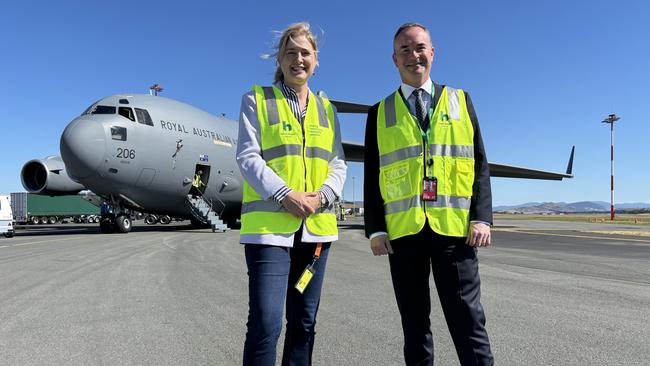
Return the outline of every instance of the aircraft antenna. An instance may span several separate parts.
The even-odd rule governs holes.
[[[610,130],[611,152],[611,162],[610,166],[611,172],[611,192],[610,213],[610,220],[613,221],[615,216],[614,203],[614,131],[614,123],[621,118],[614,114],[610,114],[601,122],[610,124]]]
[[[158,96],[158,93],[163,91],[164,90],[162,86],[156,83],[149,87],[150,93],[150,95]]]

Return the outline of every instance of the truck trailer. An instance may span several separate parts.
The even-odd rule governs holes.
[[[10,203],[10,196],[6,195],[0,195],[0,234],[4,235],[5,237],[10,238],[14,236],[13,218]]]
[[[99,222],[100,208],[85,200],[81,195],[58,196],[54,197],[28,193],[24,192],[11,193],[11,204],[14,218],[17,224],[53,224],[67,220],[71,220],[77,222]]]

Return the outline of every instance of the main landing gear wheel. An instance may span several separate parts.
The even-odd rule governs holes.
[[[158,220],[156,216],[152,215],[148,215],[144,217],[144,222],[149,225],[154,225]]]
[[[159,221],[160,223],[165,225],[170,223],[171,221],[171,217],[167,215],[166,215],[159,217]]]
[[[115,223],[116,231],[119,233],[126,233],[130,232],[132,225],[131,218],[127,215],[120,215],[115,218]]]

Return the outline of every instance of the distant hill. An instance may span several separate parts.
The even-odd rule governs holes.
[[[524,213],[575,213],[604,212],[608,212],[610,208],[610,204],[608,202],[600,201],[582,201],[578,202],[569,203],[561,202],[545,202],[541,203],[537,202],[531,202],[518,205],[508,206],[495,206],[492,210],[502,212],[514,211]],[[643,209],[650,209],[650,203],[623,203],[615,205],[616,210]]]

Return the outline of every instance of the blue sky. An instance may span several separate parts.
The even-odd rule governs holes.
[[[417,14],[394,1],[258,2],[245,0],[229,2],[159,1],[111,1],[11,2],[3,4],[0,14],[0,124],[2,132],[0,193],[23,191],[18,173],[26,160],[59,154],[59,137],[67,123],[100,97],[123,92],[144,92],[154,82],[165,86],[164,96],[186,102],[211,112],[237,118],[241,95],[254,84],[270,84],[275,63],[259,56],[272,50],[273,32],[295,21],[309,21],[314,29],[321,30],[320,65],[310,83],[312,90],[324,90],[331,98],[373,104],[399,86],[398,73],[391,59],[393,31],[403,22],[416,21],[430,27],[436,52],[431,77],[436,81],[469,90],[477,110],[489,161],[554,171],[564,171],[571,146],[576,145],[573,180],[554,182],[493,178],[494,205],[542,201],[609,200],[609,127],[599,122],[611,112],[623,118],[616,126],[616,202],[650,202],[647,142],[650,135],[650,112],[645,105],[650,99],[650,3],[646,1],[502,1],[426,2]],[[362,142],[366,116],[341,115],[343,139]],[[362,164],[351,163],[344,197],[351,200],[353,176],[357,200],[362,196]]]

